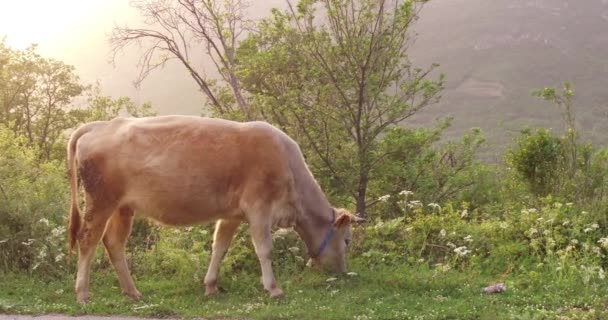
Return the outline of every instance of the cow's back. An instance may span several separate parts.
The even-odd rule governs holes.
[[[120,206],[129,206],[138,212],[164,223],[181,225],[212,221],[222,217],[243,215],[243,207],[253,207],[266,203],[290,201],[293,194],[293,179],[288,162],[283,134],[266,123],[240,123],[218,119],[184,116],[162,116],[158,117],[132,119],[118,118],[108,122],[94,131],[80,138],[77,152],[80,163],[92,168],[103,178],[95,186],[110,198],[118,201]]]

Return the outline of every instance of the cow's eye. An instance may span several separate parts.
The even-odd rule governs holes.
[[[346,239],[344,240],[346,245],[348,246],[350,242],[350,239]]]

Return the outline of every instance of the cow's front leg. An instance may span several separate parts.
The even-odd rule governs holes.
[[[277,286],[272,269],[271,257],[272,245],[271,228],[269,224],[263,223],[254,223],[250,225],[250,230],[255,250],[261,265],[262,275],[262,283],[264,287],[270,294],[271,298],[279,298],[283,296],[282,290]]]
[[[221,262],[229,247],[235,233],[241,221],[235,220],[219,220],[216,225],[212,250],[211,260],[204,280],[205,286],[205,295],[210,295],[214,294],[218,291],[217,284],[217,279]]]

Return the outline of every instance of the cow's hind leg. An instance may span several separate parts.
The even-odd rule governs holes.
[[[141,299],[141,294],[136,288],[133,280],[130,274],[125,254],[125,248],[127,240],[130,234],[133,220],[133,211],[127,207],[123,207],[113,213],[106,225],[103,241],[105,247],[109,258],[116,272],[122,292],[127,295],[136,300]]]
[[[205,286],[205,295],[210,295],[214,294],[218,291],[217,284],[217,279],[221,262],[229,247],[235,233],[240,223],[240,220],[219,220],[216,225],[212,250],[211,260],[204,280]]]
[[[271,225],[265,221],[250,221],[250,231],[255,250],[261,265],[262,273],[262,283],[265,290],[267,290],[272,298],[279,298],[283,296],[283,292],[277,285],[273,274],[271,258],[272,244]]]
[[[78,303],[87,303],[89,296],[89,283],[91,264],[95,251],[95,249],[104,231],[105,225],[113,210],[113,208],[104,204],[100,206],[92,201],[90,196],[87,195],[87,208],[84,217],[84,222],[79,232],[78,238],[79,248],[79,254],[77,266],[77,276],[75,288]]]

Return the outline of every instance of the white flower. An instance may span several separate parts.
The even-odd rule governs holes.
[[[464,209],[461,214],[460,217],[463,218],[467,217],[468,215],[468,210],[466,209]]]
[[[288,248],[288,250],[295,254],[297,254],[300,250],[300,248],[298,247],[292,247]]]
[[[577,239],[571,239],[570,243],[574,245],[578,244],[579,243]]]
[[[534,213],[537,212],[537,209],[533,208],[532,208],[528,209],[529,214],[530,213]]]
[[[439,204],[435,203],[429,203],[428,206],[434,208],[432,209],[437,209],[441,210],[441,206]]]
[[[440,237],[445,237],[447,233],[445,229],[441,229],[440,234],[439,232]]]
[[[562,224],[564,226],[568,226],[570,224],[570,220],[566,219]]]
[[[538,233],[538,230],[535,228],[530,228],[528,231],[530,235],[531,236]]]
[[[560,209],[563,205],[563,204],[559,202],[555,202],[557,203],[554,203],[554,207],[558,209]]]
[[[465,256],[472,251],[466,249],[468,248],[466,246],[462,246],[455,249],[454,248],[454,252],[460,256]]]
[[[56,237],[57,237],[64,233],[65,231],[65,227],[61,226],[60,226],[56,228],[55,227],[52,231],[51,229],[51,234]]]
[[[591,225],[591,228],[595,229],[599,229],[599,224],[595,223]]]
[[[64,260],[62,259],[66,256],[62,253],[60,253],[55,257],[55,261],[58,262],[62,260]]]
[[[354,272],[348,272],[347,275],[350,276],[358,276],[358,274]]]
[[[400,192],[399,195],[407,196],[415,194],[412,191],[404,190]]]
[[[608,248],[608,237],[604,238],[599,238],[601,239],[597,241],[602,247],[607,248]]]
[[[587,229],[586,227],[583,231],[585,232],[583,233],[589,233],[587,232],[593,231],[593,229],[589,227]]]
[[[523,214],[527,214],[525,215],[529,214],[529,210],[527,209],[522,209],[521,212]]]
[[[503,221],[503,223],[502,221],[499,225],[499,227],[503,229],[507,229],[508,227],[508,223]]]
[[[413,230],[413,227],[409,227],[404,230],[407,232],[409,232]]]
[[[384,202],[389,201],[387,200],[391,197],[388,193],[387,195],[384,195],[378,198],[378,200]]]
[[[39,222],[46,225],[47,227],[49,224],[49,220],[45,218],[43,218],[39,220]]]
[[[602,280],[606,279],[605,278],[605,271],[603,270],[604,269],[600,267],[598,271],[598,277]]]
[[[450,242],[449,241],[446,245],[451,248],[456,248],[456,245],[454,243]]]
[[[581,214],[585,215],[589,213],[587,211],[583,211],[582,210]]]
[[[572,207],[573,205],[573,203],[571,202],[569,202],[565,204],[567,207]]]
[[[418,200],[414,200],[409,202],[408,202],[407,206],[410,208],[420,208],[424,205]]]
[[[451,271],[451,268],[449,264],[446,264],[442,266],[442,272],[445,273],[449,271],[450,269]]]
[[[471,235],[467,235],[467,236],[463,238],[463,240],[470,243],[471,242],[473,242],[473,239]]]
[[[326,279],[326,282],[333,282],[337,280],[337,278],[334,277]]]

